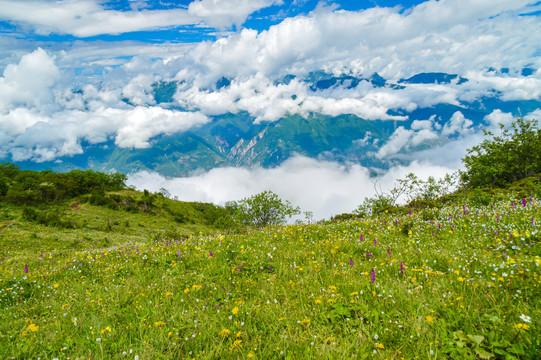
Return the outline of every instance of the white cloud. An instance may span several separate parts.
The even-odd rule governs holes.
[[[399,126],[393,133],[387,142],[380,148],[376,154],[376,157],[381,159],[397,153],[409,144],[412,137],[414,131],[405,129],[403,126]]]
[[[54,59],[47,54],[43,49],[39,48],[32,53],[22,56],[18,64],[10,64],[4,70],[3,77],[0,77],[0,114],[5,112],[14,107],[21,106],[32,108],[49,104],[53,99],[53,95],[51,88],[60,77],[60,72],[54,63]]]
[[[353,12],[321,8],[309,15],[286,19],[279,24],[259,33],[245,29],[239,34],[231,35],[216,42],[202,44],[192,53],[193,59],[206,73],[215,78],[220,74],[241,76],[261,72],[268,76],[290,73],[300,73],[312,70],[326,69],[339,71],[348,70],[364,74],[378,72],[384,76],[396,79],[425,71],[442,71],[463,73],[473,69],[482,69],[488,66],[501,67],[520,67],[532,62],[540,64],[539,58],[535,56],[541,36],[537,31],[539,20],[531,17],[519,17],[515,12],[536,1],[497,1],[493,7],[490,1],[482,1],[466,7],[463,0],[431,2],[421,4],[409,13],[400,14],[396,8],[374,8],[363,11]],[[461,8],[449,18],[445,15]]]
[[[465,118],[461,111],[456,111],[451,117],[449,121],[445,123],[443,127],[438,123],[434,122],[436,116],[432,116],[429,120],[414,120],[409,130],[401,126],[396,129],[386,143],[380,147],[375,156],[380,159],[391,157],[397,154],[403,150],[409,150],[425,143],[433,141],[432,146],[439,146],[439,144],[449,142],[449,136],[458,137],[458,141],[462,142],[464,137],[474,135],[473,121]],[[494,119],[502,117],[497,111],[487,116],[486,120]],[[401,157],[404,158],[417,159],[416,155],[409,154]],[[421,159],[425,157],[426,152],[421,152],[425,154]]]
[[[92,144],[102,143],[113,137],[116,145],[123,148],[146,148],[150,146],[149,140],[158,135],[181,132],[209,121],[207,117],[200,113],[169,110],[158,107],[138,107],[130,109],[101,108],[92,111],[67,110],[47,116],[36,114],[24,109],[17,109],[4,116],[0,116],[0,133],[9,140],[4,141],[0,146],[0,151],[5,154],[11,153],[14,161],[33,160],[38,162],[51,161],[62,156],[70,156],[82,153],[81,140],[85,140]]]
[[[118,146],[122,147],[145,148],[150,147],[148,140],[157,135],[162,134],[168,135],[174,133],[184,131],[192,127],[203,124],[210,121],[207,117],[199,113],[175,111],[163,109],[159,107],[136,107],[135,109],[122,113],[123,120],[123,124],[118,130],[115,142]]]
[[[459,110],[452,115],[450,120],[444,126],[441,132],[442,136],[447,136],[452,135],[456,133],[462,135],[473,131],[472,127],[473,123],[471,120],[465,118],[463,114]]]
[[[122,96],[128,99],[132,104],[137,105],[151,105],[155,104],[153,93],[152,84],[157,80],[154,76],[145,74],[140,74],[134,78],[123,88],[122,92]]]
[[[0,0],[0,6],[3,10],[0,14],[0,19],[27,24],[34,28],[38,34],[47,35],[51,33],[69,34],[79,37],[87,37],[105,34],[117,34],[129,32],[199,23],[199,19],[191,15],[186,9],[123,11],[107,10],[101,6],[99,1],[91,0],[74,0],[56,1],[32,0],[28,1],[6,0]]]
[[[524,116],[525,119],[531,119],[539,121],[539,124],[541,124],[541,109],[537,109]]]
[[[222,204],[230,200],[239,200],[268,189],[298,206],[304,211],[313,211],[316,219],[328,218],[340,213],[353,211],[365,197],[375,195],[374,182],[377,182],[378,190],[388,191],[394,184],[395,180],[413,172],[424,180],[429,176],[440,177],[456,169],[424,163],[414,162],[409,167],[395,167],[378,178],[370,178],[368,169],[357,165],[345,166],[332,162],[320,161],[298,156],[288,160],[279,167],[271,169],[253,168],[217,168],[197,176],[181,178],[166,178],[156,173],[139,172],[129,176],[128,184],[155,192],[163,187],[183,201],[201,201]]]
[[[510,113],[505,113],[500,110],[501,109],[497,109],[488,115],[484,117],[484,120],[488,122],[490,126],[494,128],[498,128],[500,123],[501,124],[505,126],[512,124],[510,123],[516,118]]]
[[[274,4],[281,4],[282,0],[195,0],[189,4],[188,10],[190,14],[204,19],[206,23],[213,27],[221,29],[227,28],[233,25],[240,26],[250,14],[262,8],[268,7]]]

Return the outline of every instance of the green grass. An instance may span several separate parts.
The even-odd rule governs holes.
[[[406,216],[385,214],[376,218],[334,223],[278,227],[227,235],[209,235],[209,228],[196,224],[184,229],[195,236],[181,240],[155,235],[175,224],[165,217],[106,210],[86,204],[65,218],[86,219],[86,226],[73,229],[59,229],[7,220],[15,210],[6,209],[2,223],[13,222],[1,229],[0,296],[0,358],[84,359],[193,359],[347,359],[351,358],[462,359],[536,359],[541,357],[540,243],[541,207],[539,200],[497,202],[485,207],[450,206],[439,210],[418,211]],[[107,221],[114,221],[110,230],[103,229]]]

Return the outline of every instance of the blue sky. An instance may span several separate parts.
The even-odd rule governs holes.
[[[0,33],[11,34],[29,40],[41,42],[68,43],[80,39],[87,41],[99,40],[110,41],[132,40],[152,43],[168,41],[179,42],[198,42],[202,40],[216,40],[216,30],[221,30],[205,24],[200,24],[195,29],[193,25],[171,26],[163,29],[158,26],[141,31],[133,31],[116,34],[105,34],[93,36],[78,36],[69,34],[64,31],[54,31],[46,35],[36,33],[37,27],[33,27],[29,16],[27,21],[5,17],[0,22]],[[374,7],[399,7],[401,11],[405,11],[423,2],[422,0],[407,0],[402,1],[390,0],[368,0],[357,1],[353,0],[331,1],[323,2],[319,0],[290,0],[286,1],[267,2],[269,6],[264,6],[250,14],[240,25],[234,24],[226,27],[227,30],[238,30],[242,28],[255,29],[259,31],[266,30],[271,26],[279,23],[286,18],[309,14],[319,5],[335,6],[338,10],[357,11]],[[117,1],[99,1],[95,2],[102,11],[117,11],[127,13],[138,11],[169,10],[176,9],[188,9],[192,0],[172,1],[153,0],[141,1],[121,0]]]
[[[440,160],[416,168],[417,173],[435,174],[458,168],[464,150],[479,139],[480,133],[460,111],[454,114],[448,124],[439,124],[437,119],[410,119],[407,114],[416,109],[448,104],[459,106],[487,97],[496,97],[502,101],[541,101],[541,2],[537,0],[456,0],[403,1],[383,0],[360,1],[274,0],[135,0],[111,1],[89,0],[0,0],[0,160],[51,162],[85,152],[85,144],[100,146],[110,143],[122,148],[149,148],[155,136],[182,132],[209,122],[221,114],[247,112],[256,123],[277,121],[288,114],[355,115],[366,120],[417,121],[411,130],[399,126],[375,156],[382,159],[393,156],[411,144],[420,144],[426,141],[453,145],[454,159],[445,158],[446,166],[436,165],[451,152],[440,151]],[[365,78],[377,73],[390,82],[396,82],[422,72],[446,72],[468,78],[467,84],[417,84],[398,89],[376,87],[364,80],[353,88],[338,86],[316,92],[301,80],[316,70]],[[174,81],[179,85],[171,105],[156,104],[151,86],[160,81]],[[298,161],[291,164],[318,168],[348,177],[338,165]],[[510,121],[513,115],[495,110],[485,121],[490,124]],[[216,88],[216,82],[224,76],[232,82],[227,88]],[[286,75],[297,76],[288,84],[276,83]],[[540,108],[525,116],[541,118]],[[199,200],[222,201],[207,194]]]

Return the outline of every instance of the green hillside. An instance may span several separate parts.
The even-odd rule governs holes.
[[[539,228],[541,221],[540,199],[506,199],[487,206],[452,205],[436,210],[423,210],[404,215],[389,214],[347,222],[277,227],[231,235],[198,235],[180,239],[163,232],[157,237],[152,234],[173,224],[156,216],[109,211],[85,205],[65,215],[70,219],[87,218],[86,229],[57,229],[3,220],[1,236],[2,252],[0,266],[0,358],[48,358],[139,359],[201,358],[205,359],[390,358],[461,358],[535,359],[541,355],[540,319],[541,313]],[[112,221],[111,230],[99,229]],[[196,234],[198,226],[185,227]]]
[[[460,188],[449,194],[444,181],[419,180],[412,174],[397,183],[407,189],[410,200],[406,205],[397,205],[392,191],[364,201],[356,214],[344,214],[331,221],[299,225],[255,227],[240,224],[234,209],[250,207],[256,213],[266,207],[258,199],[277,199],[269,191],[223,208],[210,204],[181,202],[167,198],[167,193],[136,192],[125,188],[123,175],[80,171],[63,173],[23,171],[3,162],[0,169],[0,359],[317,359],[541,359],[541,177],[538,151],[541,138],[534,123],[518,119],[511,128],[469,150]],[[497,164],[486,159],[499,159]]]
[[[179,202],[158,194],[121,189],[101,192],[95,189],[87,193],[30,206],[13,203],[16,182],[11,177],[0,205],[0,358],[91,359],[227,359],[370,358],[535,359],[541,357],[541,254],[540,239],[541,207],[539,178],[527,179],[503,192],[495,190],[456,194],[436,206],[429,202],[422,206],[394,207],[360,219],[254,229],[235,227],[227,210],[210,204]],[[25,173],[37,177],[55,175],[51,173]],[[93,178],[96,173],[88,172],[82,178]]]

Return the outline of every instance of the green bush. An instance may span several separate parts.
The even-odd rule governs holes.
[[[504,187],[513,182],[530,177],[541,172],[541,131],[536,120],[527,120],[520,118],[512,123],[510,129],[500,125],[502,136],[495,136],[491,132],[485,131],[485,135],[492,137],[468,150],[468,154],[463,160],[466,170],[462,175],[462,180],[468,188],[478,188],[499,186]]]
[[[287,200],[283,201],[274,193],[270,191],[265,191],[263,192],[244,199],[236,203],[236,205],[229,205],[230,208],[234,208],[235,214],[235,218],[242,223],[247,224],[254,225],[257,227],[263,227],[269,225],[277,225],[284,224],[289,217],[300,214],[300,209],[291,205]]]
[[[75,227],[74,224],[68,221],[64,221],[61,219],[61,215],[60,211],[53,209],[48,210],[44,211],[25,206],[22,211],[21,215],[24,220],[37,223],[43,225],[53,227],[69,229]]]

